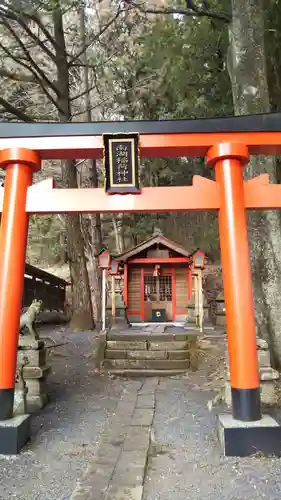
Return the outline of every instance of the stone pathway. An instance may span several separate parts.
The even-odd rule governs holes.
[[[129,382],[124,390],[116,409],[116,413],[112,417],[107,429],[104,434],[95,458],[91,462],[72,495],[71,500],[126,500],[142,500],[143,488],[150,446],[151,428],[154,416],[155,404],[155,392],[159,379],[153,378],[143,382],[135,381]]]

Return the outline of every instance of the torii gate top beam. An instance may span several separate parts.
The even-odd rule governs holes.
[[[82,159],[91,158],[98,159],[102,158],[103,150],[102,134],[106,133],[135,132],[140,134],[140,154],[141,158],[166,157],[204,156],[209,148],[217,142],[239,142],[248,145],[250,154],[257,155],[270,155],[281,154],[281,113],[270,113],[266,114],[232,117],[185,120],[175,120],[85,123],[10,123],[4,122],[0,123],[0,149],[23,147],[38,152],[42,159]]]

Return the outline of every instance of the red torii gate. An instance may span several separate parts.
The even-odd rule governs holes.
[[[269,185],[269,177],[265,174],[243,183],[243,167],[249,162],[249,155],[266,155],[281,154],[281,113],[240,117],[183,121],[74,123],[63,124],[47,123],[22,124],[18,123],[0,123],[0,166],[6,170],[5,188],[0,188],[0,206],[2,213],[0,236],[0,420],[12,419],[13,412],[15,374],[27,236],[29,214],[63,213],[184,211],[195,210],[218,210],[225,299],[232,398],[232,413],[235,420],[246,422],[255,422],[261,420],[260,388],[256,343],[252,287],[246,217],[246,209],[281,209],[281,185]],[[54,189],[52,179],[32,185],[32,174],[41,169],[41,159],[74,159],[89,158],[100,159],[103,155],[103,134],[126,133],[139,133],[140,158],[167,157],[206,156],[209,166],[216,169],[216,182],[198,176],[194,177],[192,186],[143,188],[141,194],[115,195],[110,196],[102,189]]]

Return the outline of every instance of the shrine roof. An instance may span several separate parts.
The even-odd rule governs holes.
[[[136,246],[121,254],[116,257],[116,260],[124,262],[133,257],[137,255],[147,249],[148,249],[156,244],[159,244],[177,253],[183,257],[190,257],[194,252],[187,251],[184,247],[177,243],[167,238],[162,234],[154,234],[149,238]]]

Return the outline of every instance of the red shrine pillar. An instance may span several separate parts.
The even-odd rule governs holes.
[[[255,327],[253,296],[248,239],[246,214],[244,201],[243,166],[249,162],[249,156],[248,149],[245,145],[237,143],[218,143],[208,151],[207,158],[209,165],[215,167],[216,175],[216,180],[219,186],[220,205],[219,214],[219,226],[226,312],[226,317],[232,400],[232,410],[233,418],[244,421],[256,421],[261,419],[261,411],[258,362],[257,353]]]
[[[124,270],[123,293],[123,299],[126,307],[128,307],[128,265],[126,262],[124,265]]]
[[[35,152],[21,148],[0,150],[0,166],[6,170],[4,197],[0,233],[0,420],[10,419],[13,414],[13,408],[17,354],[19,331],[19,321],[22,304],[28,224],[28,216],[26,209],[27,188],[32,184],[32,172],[40,170],[40,158]]]

